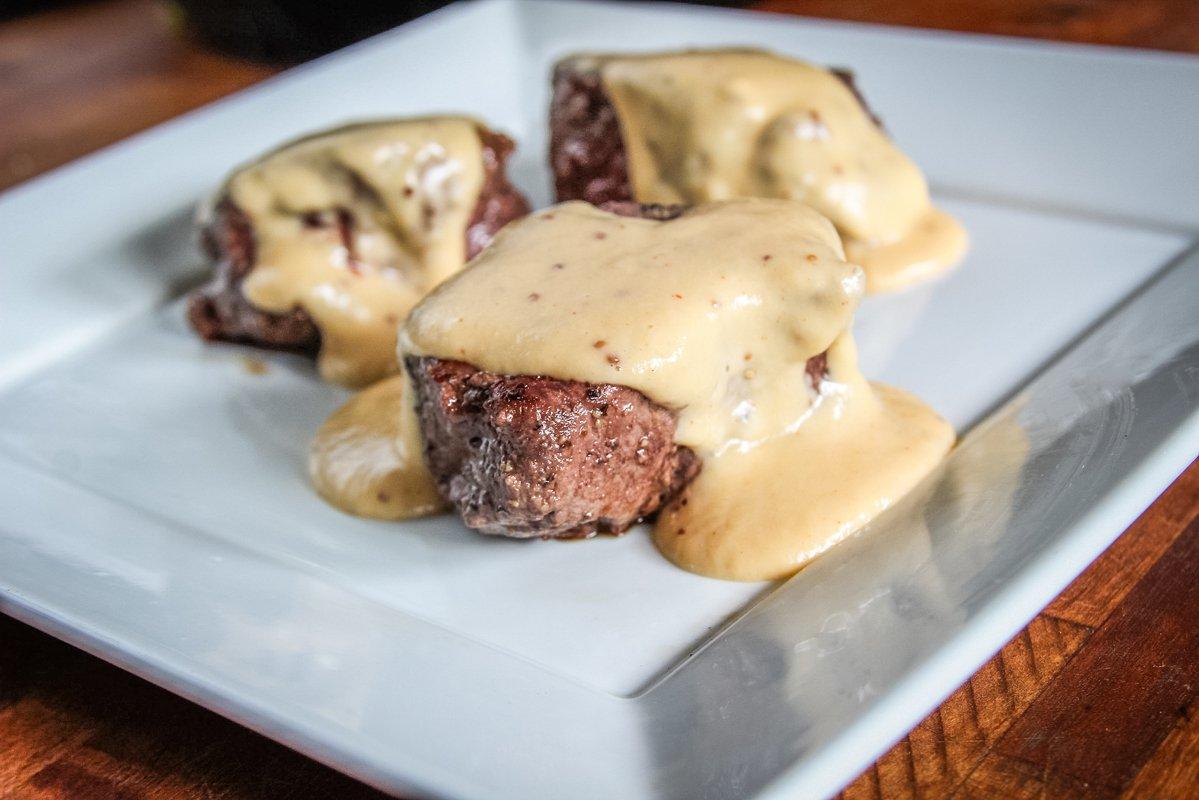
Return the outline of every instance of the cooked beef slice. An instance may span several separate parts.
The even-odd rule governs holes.
[[[428,464],[444,496],[457,507],[466,525],[485,533],[519,537],[583,537],[601,533],[620,533],[663,505],[699,473],[699,458],[689,449],[674,443],[675,415],[634,390],[611,384],[597,385],[536,376],[499,376],[458,361],[410,357],[405,364],[412,378]]]
[[[310,316],[298,307],[281,314],[261,310],[248,303],[239,286],[255,265],[255,237],[251,220],[226,196],[218,199],[208,224],[200,232],[202,248],[214,264],[214,274],[210,281],[195,291],[189,300],[188,318],[192,326],[204,339],[229,341],[315,356],[320,347],[320,333]],[[465,231],[467,258],[471,258],[484,248],[505,223],[529,213],[528,201],[507,179],[505,165],[514,148],[512,140],[502,134],[480,128],[484,166],[484,179],[479,198]],[[311,211],[303,218],[306,225],[336,228],[348,250],[353,251],[354,219],[345,209],[324,209]]]
[[[549,161],[558,201],[583,200],[599,205],[613,201],[633,200],[624,141],[615,108],[605,92],[599,72],[591,59],[584,61],[566,58],[556,64],[552,79]],[[849,70],[834,68],[829,71],[845,83],[873,121],[881,127],[881,123],[863,99]]]

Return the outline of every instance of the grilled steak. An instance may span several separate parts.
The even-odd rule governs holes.
[[[457,507],[466,525],[482,532],[515,537],[578,538],[603,533],[618,534],[657,511],[684,488],[701,469],[700,459],[691,449],[674,443],[675,415],[634,389],[614,384],[590,384],[541,376],[491,374],[463,362],[426,357],[407,357],[405,364],[413,383],[427,463],[443,495]],[[624,216],[669,220],[685,212],[684,207],[617,201],[604,203],[603,209]],[[806,369],[816,391],[827,372],[824,353],[810,359]]]
[[[425,459],[443,495],[457,508],[466,525],[481,532],[516,537],[575,538],[604,533],[618,534],[654,513],[682,490],[701,469],[700,459],[691,449],[674,443],[675,415],[631,388],[610,384],[591,384],[538,376],[505,376],[484,371],[463,362],[410,356],[404,363],[412,379],[425,449]],[[817,388],[825,375],[825,355],[810,359],[807,372]]]
[[[320,347],[320,333],[310,316],[299,307],[280,315],[263,311],[251,305],[241,293],[240,284],[255,265],[255,238],[250,219],[227,198],[218,200],[210,222],[201,231],[201,246],[215,265],[214,275],[209,282],[192,294],[188,308],[188,319],[195,330],[205,339],[231,341],[315,356]],[[484,163],[484,179],[479,198],[465,232],[467,258],[476,255],[505,223],[529,213],[526,198],[508,181],[504,167],[515,145],[507,136],[480,128]],[[310,213],[304,220],[307,225],[336,227],[348,250],[353,251],[353,221],[343,208]]]
[[[612,201],[633,200],[625,148],[616,110],[605,92],[599,71],[570,57],[556,63],[552,80],[549,162],[554,179],[557,201],[583,200],[599,205]],[[881,125],[858,91],[851,71],[831,68],[832,73],[846,84],[875,123]]]
[[[444,496],[457,507],[466,525],[482,532],[517,537],[582,537],[602,533],[619,533],[662,506],[698,473],[699,458],[690,449],[674,444],[675,416],[632,389],[615,385],[595,385],[536,376],[505,376],[482,371],[462,362],[410,357],[405,364],[412,378],[428,464]]]
[[[550,116],[550,140],[549,161],[558,201],[581,199],[597,205],[611,201],[627,201],[632,199],[624,142],[615,108],[605,93],[598,70],[581,69],[571,58],[557,63],[554,70]]]

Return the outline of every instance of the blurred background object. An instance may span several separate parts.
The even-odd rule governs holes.
[[[175,0],[170,4],[180,11],[180,18],[187,29],[206,44],[225,53],[271,64],[292,64],[318,56],[383,31],[449,4],[449,0],[409,0],[405,2],[328,2],[324,0]]]
[[[454,0],[402,0],[382,3],[374,0],[331,3],[324,0],[162,0],[161,5],[169,11],[179,27],[206,46],[223,53],[265,64],[285,66],[305,61],[381,32],[450,4]],[[79,0],[0,0],[0,19],[12,18],[32,12],[75,5],[84,6],[98,3]],[[682,0],[703,5],[745,6],[749,0]]]
[[[5,0],[0,3],[0,20],[11,19],[34,11],[49,10],[57,7],[77,4],[79,0]]]
[[[894,0],[672,0],[681,3],[738,7],[843,20],[1002,34],[1193,52],[1199,47],[1199,0]],[[337,49],[451,4],[452,0],[351,0],[339,4],[320,0],[152,0],[157,12],[171,20],[173,30],[192,44],[208,51],[276,67],[292,65]],[[131,5],[132,0],[0,0],[0,20],[22,17],[36,11],[58,10],[80,16],[101,15],[111,7]],[[619,0],[631,4],[644,0]]]

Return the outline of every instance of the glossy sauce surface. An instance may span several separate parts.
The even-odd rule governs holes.
[[[482,148],[477,121],[456,116],[356,124],[291,143],[234,173],[225,187],[232,202],[250,217],[255,235],[256,264],[240,287],[245,298],[257,308],[278,314],[300,307],[312,317],[322,336],[317,368],[324,379],[350,386],[364,386],[396,371],[395,332],[400,321],[420,297],[462,266],[465,259],[465,232],[483,183]]]
[[[619,217],[578,202],[559,205],[508,226],[468,269],[443,284],[414,309],[399,337],[403,353],[461,360],[490,371],[630,386],[678,414],[675,440],[695,450],[704,461],[701,475],[659,520],[655,538],[664,554],[688,570],[724,578],[761,579],[786,576],[886,507],[934,467],[954,441],[950,427],[922,403],[897,390],[871,387],[858,373],[849,326],[863,291],[862,269],[846,262],[834,226],[806,205],[786,200],[743,199],[709,204],[668,222]],[[808,359],[828,350],[830,373],[817,393],[805,371]]]
[[[396,520],[436,513],[447,508],[422,460],[422,441],[406,375],[400,374],[386,379],[352,397],[322,425],[310,449],[309,475],[318,493],[331,504],[351,514],[381,519]]]
[[[706,461],[700,475],[660,514],[653,533],[659,550],[677,565],[694,572],[727,579],[750,580],[785,578],[850,534],[898,500],[939,463],[955,441],[952,428],[911,394],[888,386],[868,384],[857,371],[850,338],[842,337],[829,352],[829,375],[808,419],[791,434],[771,438],[750,449],[734,449]]]
[[[966,249],[966,235],[960,224],[931,207],[927,184],[919,168],[884,135],[846,84],[828,70],[804,62],[754,50],[710,50],[641,55],[580,57],[584,66],[591,59],[616,110],[623,135],[634,197],[641,202],[693,204],[736,197],[796,198],[811,205],[834,222],[855,261],[865,268],[868,291],[893,290],[955,265]]]

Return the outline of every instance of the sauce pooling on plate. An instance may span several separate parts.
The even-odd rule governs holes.
[[[396,371],[395,331],[408,310],[428,291],[461,267],[465,260],[465,231],[484,182],[479,123],[467,118],[438,117],[352,125],[291,143],[234,173],[225,187],[230,201],[251,219],[257,263],[241,285],[242,294],[254,307],[278,314],[299,307],[311,316],[322,336],[317,368],[325,379],[351,386],[363,386]]]
[[[805,201],[833,221],[843,238],[851,260],[864,267],[869,291],[895,290],[955,265],[964,253],[967,238],[959,223],[931,206],[926,182],[919,168],[889,140],[845,82],[828,70],[804,62],[754,50],[710,50],[641,55],[579,57],[580,63],[593,62],[616,111],[625,145],[633,197],[640,202],[693,204],[738,197],[788,198]]]
[[[931,471],[953,444],[949,425],[910,394],[866,382],[858,372],[849,324],[865,287],[861,268],[846,262],[837,232],[829,221],[806,205],[786,200],[744,199],[707,204],[667,222],[618,216],[579,202],[562,204],[508,226],[466,270],[443,284],[415,308],[400,333],[401,353],[462,361],[498,374],[532,375],[633,388],[677,414],[676,442],[694,450],[704,462],[700,476],[659,516],[654,539],[665,556],[688,570],[718,577],[749,580],[785,577],[876,515]],[[827,351],[827,374],[817,390],[808,371],[808,360]]]
[[[401,374],[390,377],[357,394],[330,416],[318,432],[309,453],[309,473],[317,492],[331,504],[352,514],[379,519],[397,520],[427,515],[444,510],[445,504],[421,457],[422,443],[406,375]]]

